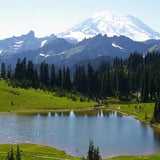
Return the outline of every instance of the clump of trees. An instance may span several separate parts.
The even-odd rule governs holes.
[[[19,145],[17,145],[17,150],[14,152],[12,147],[11,149],[8,153],[6,160],[21,160],[21,155]]]
[[[26,58],[22,59],[18,59],[14,70],[10,65],[6,67],[4,62],[1,66],[1,77],[9,79],[12,86],[17,87],[29,88],[30,87],[34,88],[38,88],[51,91],[56,90],[61,90],[74,91],[79,92],[87,96],[92,98],[101,99],[105,98],[109,96],[115,96],[122,100],[129,101],[133,93],[141,96],[137,96],[137,101],[145,102],[154,101],[156,96],[160,94],[160,53],[156,52],[149,53],[145,55],[135,52],[130,55],[128,59],[123,60],[116,57],[113,62],[113,64],[109,64],[108,62],[102,61],[99,66],[95,68],[90,62],[87,66],[80,65],[76,65],[74,71],[71,72],[74,74],[71,74],[70,68],[65,66],[61,68],[56,67],[54,64],[49,64],[44,61],[39,65],[35,65],[31,60],[27,61]]]
[[[152,117],[151,123],[156,123],[156,122],[160,123],[160,97],[158,97],[157,99],[156,97],[154,110],[153,115],[153,119]]]
[[[89,147],[86,159],[85,157],[81,158],[84,160],[101,160],[100,151],[99,153],[99,148],[97,147],[96,149],[94,146],[93,141],[90,141],[89,143]]]

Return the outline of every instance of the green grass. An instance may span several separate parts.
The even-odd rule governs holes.
[[[93,101],[92,100],[83,102],[80,101],[80,97],[79,96],[75,97],[78,99],[75,101],[74,102],[71,98],[65,97],[59,97],[54,93],[49,92],[40,90],[38,89],[30,89],[14,88],[8,85],[4,80],[0,80],[0,110],[1,112],[6,111],[22,111],[27,110],[25,111],[38,110],[45,110],[64,109],[70,109],[68,110],[75,109],[82,109],[94,106],[96,103]]]
[[[78,157],[74,157],[70,155],[68,155],[63,151],[61,151],[57,149],[51,147],[39,145],[33,144],[19,144],[20,149],[21,153],[21,159],[24,160],[80,160],[82,159]],[[110,158],[105,158],[105,160],[159,160],[160,158],[160,154],[153,154],[155,155],[143,156],[121,156]],[[15,150],[16,152],[17,146],[16,144],[0,144],[0,160],[5,160],[6,157],[8,152],[13,148],[14,152]]]
[[[154,104],[152,103],[137,103],[133,104],[113,104],[109,106],[114,110],[118,110],[116,111],[122,112],[126,114],[134,116],[140,120],[144,122],[150,123],[151,120],[153,115],[154,108]]]
[[[105,160],[159,160],[160,158],[160,154],[153,154],[155,155],[143,156],[120,156],[107,159]]]
[[[22,160],[65,160],[63,159],[70,160],[77,160],[80,159],[66,154],[64,151],[57,150],[57,149],[45,146],[38,145],[32,144],[20,144],[19,147],[21,152],[21,156]],[[15,152],[17,148],[17,145],[9,144],[1,144],[0,147],[0,160],[5,160],[6,157],[8,152],[9,152],[12,147]]]
[[[126,103],[123,102],[113,98],[108,98],[110,99],[106,102],[108,103],[106,107],[104,107],[111,110],[115,110],[123,113],[129,115],[131,115],[142,121],[146,123],[150,123],[153,115],[154,109],[154,103],[142,103],[134,101]]]

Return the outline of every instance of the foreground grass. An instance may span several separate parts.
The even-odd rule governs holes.
[[[50,159],[59,160],[77,160],[80,158],[76,158],[66,154],[64,151],[57,150],[57,149],[45,146],[38,145],[32,144],[20,144],[19,147],[20,147],[21,155],[21,159],[24,160],[52,160]],[[1,144],[0,147],[0,160],[6,160],[7,154],[11,149],[12,147],[15,152],[17,148],[17,145],[5,144]]]
[[[19,144],[20,149],[21,153],[21,159],[24,160],[81,160],[82,158],[75,157],[68,155],[63,151],[57,150],[57,149],[45,146],[38,145],[32,144]],[[160,154],[154,154],[156,155],[142,156],[121,156],[105,159],[106,160],[159,160],[160,158]],[[13,148],[14,152],[15,150],[16,152],[17,146],[16,144],[1,144],[0,147],[0,160],[6,160],[7,153]]]
[[[160,154],[153,154],[155,155],[143,156],[120,156],[107,159],[105,160],[160,160]]]
[[[90,107],[95,105],[96,104],[94,101],[90,100],[89,102],[87,101],[81,102],[80,100],[80,96],[75,97],[78,99],[75,101],[74,102],[71,98],[65,97],[59,97],[54,93],[49,92],[40,90],[38,88],[37,90],[33,89],[28,89],[14,88],[10,86],[8,86],[6,82],[4,80],[0,80],[0,111],[12,111],[37,110],[41,110],[68,109],[81,109]]]

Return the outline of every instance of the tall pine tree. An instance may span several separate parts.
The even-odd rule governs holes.
[[[6,63],[2,62],[1,69],[1,76],[2,78],[6,78],[6,69],[5,64]]]

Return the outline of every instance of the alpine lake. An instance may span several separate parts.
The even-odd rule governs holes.
[[[97,110],[91,111],[80,111],[60,112],[38,113],[26,114],[14,113],[0,114],[0,144],[21,143],[25,143],[40,144],[57,148],[61,150],[65,150],[69,154],[76,156],[85,156],[87,153],[89,142],[91,140],[93,140],[95,147],[99,147],[101,156],[106,158],[118,155],[146,155],[160,152],[160,129],[151,127],[150,125],[144,124],[138,120],[130,116],[123,115],[117,112]]]

